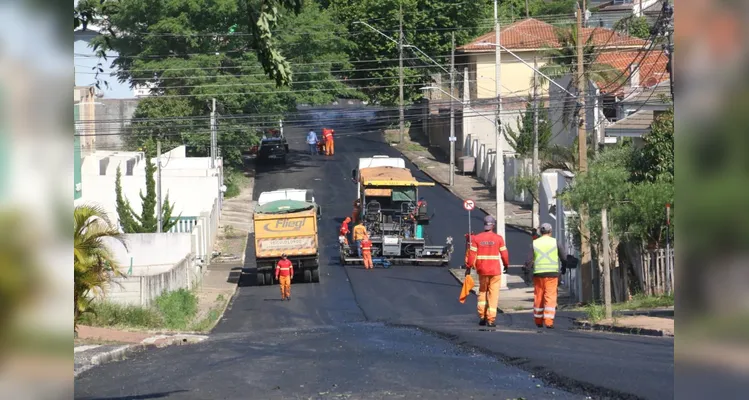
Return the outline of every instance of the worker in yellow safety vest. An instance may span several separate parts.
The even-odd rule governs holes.
[[[534,296],[534,319],[536,326],[540,328],[544,326],[553,330],[556,309],[560,269],[560,263],[566,263],[567,257],[566,251],[552,236],[552,226],[548,223],[543,223],[540,228],[541,236],[533,241],[533,260],[531,265],[533,270]]]

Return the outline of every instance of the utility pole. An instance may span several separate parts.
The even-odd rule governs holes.
[[[533,90],[534,125],[533,126],[533,148],[532,171],[534,182],[537,181],[536,186],[537,191],[540,184],[539,161],[539,110],[537,89],[538,83],[538,76],[534,71]],[[539,212],[540,206],[537,196],[533,196],[532,213],[532,228],[538,228],[540,221]],[[534,56],[534,70],[537,68],[537,58]]]
[[[454,89],[455,84],[454,80],[455,70],[455,41],[454,32],[451,32],[451,56],[450,79],[450,137],[449,139],[450,143],[450,162],[449,183],[450,187],[454,185],[455,155],[455,145],[456,141],[455,134],[455,118],[453,97],[455,96]]]
[[[529,0],[525,0],[526,16],[526,18],[530,18],[529,9]]]
[[[587,170],[587,140],[585,106],[585,90],[587,86],[584,71],[583,44],[582,11],[578,2],[577,23],[577,69],[578,111],[578,132],[579,172],[584,174]],[[580,210],[581,267],[582,293],[583,302],[588,303],[592,301],[592,281],[591,260],[588,223],[588,210],[583,206]]]
[[[404,137],[404,82],[403,59],[403,18],[402,1],[400,1],[399,16],[399,39],[398,43],[399,59],[399,143],[403,143]]]
[[[501,235],[505,238],[505,220],[504,197],[504,164],[501,138],[503,130],[502,131],[501,114],[502,110],[501,99],[501,49],[500,24],[498,16],[498,1],[494,0],[495,42],[496,40],[495,53],[495,76],[497,104],[496,109],[496,119],[495,154],[496,204],[497,234]]]
[[[215,168],[217,154],[216,147],[216,100],[214,97],[212,100],[212,105],[210,117],[211,140],[210,144],[211,148],[210,150],[211,162],[211,168]]]
[[[612,318],[611,280],[610,269],[609,238],[608,225],[607,208],[604,207],[601,211],[602,220],[602,224],[603,270],[603,278],[604,282],[603,286],[604,294],[605,316],[608,320]]]
[[[587,27],[587,0],[581,0],[583,1],[582,10],[583,15],[582,16],[583,22],[582,26]],[[578,9],[579,7],[580,6],[578,2]]]
[[[157,139],[157,233],[162,233],[162,228],[163,224],[162,217],[163,219],[162,206],[162,193],[161,189],[162,185],[161,172],[161,141]]]

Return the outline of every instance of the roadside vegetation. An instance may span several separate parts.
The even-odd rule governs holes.
[[[240,194],[242,188],[249,185],[249,178],[246,177],[242,171],[234,169],[230,169],[223,179],[226,185],[226,191],[224,194],[225,199],[236,197]]]
[[[640,294],[635,294],[630,301],[612,304],[612,309],[614,313],[625,311],[647,310],[657,308],[670,307],[674,307],[674,298],[673,294],[669,295],[651,296]],[[588,322],[595,323],[605,319],[605,312],[604,305],[599,303],[594,303],[581,308],[586,314]]]
[[[80,324],[98,327],[118,328],[140,330],[194,331],[202,332],[209,331],[216,323],[227,302],[225,297],[221,295],[217,297],[213,306],[204,313],[199,313],[199,300],[195,292],[184,289],[180,289],[175,291],[165,292],[155,299],[152,306],[146,307],[131,305],[124,305],[106,302],[98,302],[91,305],[92,311],[81,319]]]

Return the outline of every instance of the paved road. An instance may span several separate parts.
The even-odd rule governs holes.
[[[560,319],[560,330],[538,333],[527,316],[503,314],[498,321],[502,328],[495,332],[478,331],[474,314],[475,300],[461,304],[455,301],[460,287],[444,267],[395,266],[389,269],[365,270],[356,266],[341,267],[337,261],[337,229],[342,219],[350,213],[355,190],[349,175],[358,158],[380,154],[398,156],[363,119],[335,127],[338,134],[335,158],[304,155],[303,128],[286,127],[293,153],[287,165],[258,167],[255,196],[263,191],[287,187],[311,187],[324,210],[320,236],[323,262],[320,284],[293,284],[291,302],[279,302],[278,286],[262,287],[241,285],[221,323],[206,342],[195,345],[170,348],[141,354],[128,361],[100,366],[76,379],[76,395],[80,398],[214,398],[360,398],[364,399],[417,398],[452,399],[460,397],[487,398],[582,398],[584,394],[622,398],[673,398],[673,340],[565,331],[565,318]],[[436,216],[429,230],[432,241],[440,244],[448,234],[457,239],[453,267],[461,262],[467,217],[461,201],[440,186],[421,190]],[[508,230],[508,245],[513,264],[522,262],[530,239],[519,231]],[[473,225],[478,228],[484,215],[475,212]],[[422,173],[415,171],[416,178],[428,180]]]

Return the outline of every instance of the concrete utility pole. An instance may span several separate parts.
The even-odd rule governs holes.
[[[538,181],[536,190],[540,184],[539,157],[539,110],[537,89],[538,85],[538,77],[534,70],[533,95],[534,120],[533,131],[533,148],[532,171],[534,180],[538,180]],[[539,212],[540,206],[536,195],[533,199],[532,212],[532,228],[538,228],[540,221]],[[534,69],[537,69],[537,58],[534,56]]]
[[[587,140],[585,106],[585,91],[587,86],[584,71],[583,44],[582,11],[578,2],[577,23],[577,79],[578,100],[579,104],[578,113],[579,122],[578,131],[579,172],[583,173],[587,171]],[[582,296],[584,304],[592,301],[592,281],[591,260],[588,223],[588,210],[583,206],[579,211],[580,215],[580,220],[581,246],[580,250],[581,256],[581,266],[580,270],[582,285]]]
[[[601,211],[602,220],[602,224],[603,270],[603,278],[604,282],[603,286],[604,294],[605,316],[608,320],[612,318],[611,280],[610,271],[611,267],[610,264],[609,241],[607,209],[603,208]]]
[[[454,103],[453,96],[455,95],[454,91],[455,59],[455,42],[454,31],[451,34],[451,41],[452,45],[451,50],[450,84],[450,94],[451,92],[450,103],[450,161],[449,185],[453,187],[454,183],[455,157],[455,145],[456,141],[455,134],[455,126]]]
[[[162,199],[161,182],[162,184],[161,175],[161,142],[159,139],[157,142],[157,233],[162,233],[162,228],[163,224],[162,217]]]
[[[399,60],[399,143],[403,143],[404,137],[404,82],[403,59],[403,17],[402,2],[401,0],[399,11],[399,38],[398,42]]]
[[[526,18],[530,18],[529,9],[529,0],[525,0],[526,17]]]
[[[496,40],[495,53],[495,88],[497,100],[496,113],[496,119],[495,154],[496,204],[497,234],[501,235],[505,238],[505,225],[504,192],[504,163],[501,138],[503,131],[501,119],[502,106],[501,103],[501,49],[500,24],[498,14],[498,1],[494,0],[495,42]]]
[[[216,147],[216,100],[214,97],[212,100],[212,105],[210,117],[211,140],[210,144],[211,148],[210,150],[211,162],[211,168],[215,168],[217,154]]]

